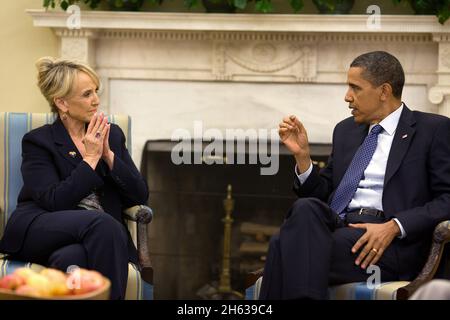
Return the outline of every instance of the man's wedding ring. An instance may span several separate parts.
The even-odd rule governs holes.
[[[95,138],[99,139],[101,136],[101,134],[98,130],[95,134]]]

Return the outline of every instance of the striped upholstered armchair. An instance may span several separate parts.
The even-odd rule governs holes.
[[[383,282],[376,286],[371,287],[367,286],[366,282],[356,282],[328,287],[328,292],[330,300],[406,300],[421,286],[435,277],[437,271],[444,251],[444,247],[450,240],[450,221],[446,220],[437,225],[434,231],[432,242],[428,258],[422,270],[416,278],[412,281],[401,281]],[[258,300],[259,294],[262,281],[263,268],[251,273],[247,276],[245,298],[247,300]]]
[[[54,115],[50,113],[10,113],[0,112],[0,239],[9,217],[16,207],[18,194],[23,184],[20,168],[21,164],[21,141],[24,134],[32,129],[54,122]],[[147,235],[147,227],[152,217],[152,210],[145,206],[136,206],[125,210],[124,215],[134,242],[137,246],[142,268],[140,272],[136,266],[130,263],[126,293],[126,300],[149,300],[153,298],[153,273],[148,252]],[[0,255],[0,277],[13,272],[17,268],[26,266],[39,272],[45,266],[19,261],[9,260]],[[109,121],[120,126],[126,137],[127,147],[131,152],[131,124],[130,117],[125,115],[111,115]]]

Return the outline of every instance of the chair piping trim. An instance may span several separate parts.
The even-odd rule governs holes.
[[[7,261],[5,258],[3,261],[2,259],[2,263],[1,270],[2,270],[1,274],[4,275],[6,274],[6,269]]]
[[[138,297],[138,300],[143,300],[143,293],[141,288],[142,286],[140,274],[137,269],[137,267],[133,264],[131,264],[133,268],[135,273],[136,273],[137,284],[136,288],[137,292],[136,297]]]

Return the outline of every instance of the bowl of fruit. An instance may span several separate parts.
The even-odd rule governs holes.
[[[59,300],[105,300],[109,299],[110,289],[110,281],[98,272],[81,268],[76,268],[69,273],[65,273],[59,270],[50,268],[45,268],[38,272],[28,268],[18,268],[13,273],[6,275],[0,279],[0,300],[17,300],[21,299],[25,300],[36,299]]]

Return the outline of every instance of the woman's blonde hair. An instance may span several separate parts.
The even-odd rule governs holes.
[[[74,84],[74,81],[79,71],[84,72],[90,76],[98,88],[100,84],[99,78],[95,71],[91,67],[84,63],[73,60],[63,59],[56,59],[52,57],[43,57],[37,60],[36,65],[38,72],[38,86],[41,92],[47,100],[51,108],[51,112],[58,113],[58,109],[54,102],[54,98],[63,98],[70,94]]]

